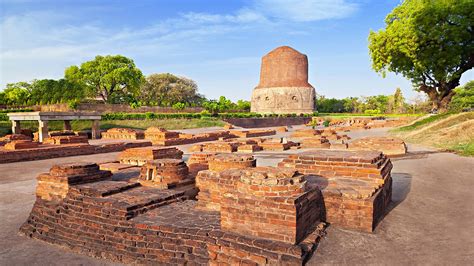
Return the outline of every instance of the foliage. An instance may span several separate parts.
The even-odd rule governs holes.
[[[376,114],[380,114],[381,112],[380,110],[376,109],[368,109],[364,111],[364,114],[374,115]]]
[[[323,122],[323,126],[325,127],[329,127],[330,125],[330,120],[326,120]]]
[[[119,55],[97,56],[93,60],[82,63],[80,67],[76,66],[71,66],[65,70],[65,76],[67,80],[78,83],[85,87],[89,96],[100,96],[104,102],[115,103],[122,103],[130,101],[138,92],[143,80],[142,72],[136,67],[132,59]]]
[[[176,119],[154,120],[127,120],[101,121],[100,127],[104,130],[117,127],[124,128],[131,128],[144,130],[152,126],[173,130],[177,130],[191,128],[197,128],[218,126],[222,126],[226,123],[218,119],[212,118],[206,119]],[[91,129],[91,125],[90,121],[82,120],[75,120],[71,122],[72,129],[76,131],[89,130]],[[0,137],[11,133],[11,121],[0,121]],[[31,130],[35,133],[38,129],[38,121],[22,121],[22,128]],[[51,131],[56,130],[63,130],[63,121],[49,121],[48,126]]]
[[[68,81],[64,79],[57,80],[47,79],[35,80],[30,83],[26,82],[10,83],[4,91],[5,104],[12,105],[24,105],[47,104],[51,104],[67,102],[83,99],[84,95],[84,89],[79,84]]]
[[[77,103],[85,97],[85,92],[84,88],[77,83],[69,81],[65,79],[54,80],[50,79],[45,79],[41,80],[34,80],[31,84],[31,94],[29,104],[50,104],[75,102]]]
[[[154,106],[170,107],[177,103],[183,103],[187,106],[197,106],[202,102],[203,96],[198,93],[198,86],[193,80],[182,77],[179,77],[169,73],[164,73],[160,74],[152,74],[147,77],[145,82],[141,85],[139,97],[140,101],[147,105]]]
[[[2,109],[4,110],[0,110],[0,113],[7,113],[22,112],[32,112],[35,110],[31,109]]]
[[[408,78],[417,89],[426,93],[433,103],[433,108],[440,109],[445,109],[454,93],[451,91],[458,85],[462,74],[474,66],[474,36],[472,27],[474,23],[474,2],[469,0],[446,0],[440,1],[418,0],[406,0],[396,8],[385,18],[386,28],[376,32],[371,31],[369,37],[369,47],[373,69],[385,76],[386,71],[399,73]]]
[[[245,111],[249,112],[251,108],[251,104],[250,101],[240,100],[238,100],[236,104],[238,110],[241,111]]]
[[[464,85],[464,86],[456,88],[455,90],[455,94],[452,99],[451,103],[449,105],[449,110],[455,112],[459,112],[465,110],[472,110],[474,107],[474,81],[469,81],[469,82]]]
[[[186,104],[181,102],[176,102],[178,103],[173,104],[172,108],[176,110],[184,110],[186,106]]]
[[[268,114],[264,115],[256,113],[244,112],[220,113],[212,114],[207,111],[197,113],[155,113],[151,112],[143,113],[124,113],[120,112],[114,113],[107,113],[102,115],[102,120],[144,120],[167,119],[188,119],[210,117],[214,117],[222,119],[229,118],[249,118],[272,117],[296,117],[296,114]],[[311,114],[300,115],[306,117],[311,117]]]
[[[316,105],[319,112],[326,113],[362,113],[371,114],[394,113],[405,113],[409,106],[402,94],[401,90],[398,87],[393,95],[379,95],[364,97],[350,97],[342,99],[329,98],[319,95],[316,100]]]
[[[22,105],[27,104],[31,96],[31,84],[30,84],[26,82],[20,82],[16,83],[10,83],[6,85],[6,89],[3,91],[2,96],[4,103],[8,105]]]
[[[77,109],[79,102],[78,100],[72,100],[68,102],[68,106],[69,108],[74,110]]]

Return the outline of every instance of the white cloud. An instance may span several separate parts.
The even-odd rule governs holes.
[[[346,17],[354,13],[358,9],[358,5],[354,3],[351,3],[345,0],[256,0],[255,5],[257,10],[271,17],[274,17],[285,20],[289,20],[297,22],[305,22],[332,19],[338,19]]]
[[[350,15],[357,9],[357,5],[348,3],[347,0],[321,0],[317,1],[305,0],[294,1],[272,0],[255,0],[248,5],[228,14],[216,14],[191,12],[177,15],[176,18],[163,20],[142,28],[114,28],[106,27],[106,21],[88,21],[77,24],[77,18],[67,14],[48,11],[36,11],[0,17],[0,90],[6,83],[41,78],[61,78],[65,67],[93,58],[96,54],[122,54],[132,57],[154,57],[158,55],[171,57],[175,54],[196,52],[193,45],[203,43],[214,37],[232,38],[248,31],[265,32],[277,30],[292,35],[305,33],[305,27],[294,28],[290,26],[286,27],[290,22],[303,23],[316,20],[340,18]]]

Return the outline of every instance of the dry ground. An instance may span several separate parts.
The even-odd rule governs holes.
[[[377,228],[373,234],[355,232],[329,227],[327,236],[322,241],[316,253],[309,261],[308,265],[325,264],[389,264],[393,265],[406,264],[448,264],[453,265],[468,264],[474,260],[474,192],[474,158],[461,157],[450,153],[437,153],[426,148],[410,146],[411,154],[404,158],[394,160],[393,178],[394,182],[393,202],[391,210]],[[54,163],[88,161],[107,161],[115,159],[116,153],[71,157],[20,163],[0,164],[0,216],[2,220],[0,227],[0,265],[111,265],[108,261],[94,259],[73,253],[61,248],[25,238],[17,235],[18,228],[25,221],[34,202],[35,178],[38,173],[47,171]],[[281,160],[281,156],[268,154],[258,156],[258,165],[272,165]],[[351,136],[382,135],[386,134],[386,129],[353,132]]]

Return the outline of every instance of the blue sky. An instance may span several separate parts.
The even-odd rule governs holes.
[[[371,70],[367,46],[368,31],[382,29],[384,17],[401,1],[391,0],[245,0],[241,1],[223,0],[154,0],[116,1],[59,0],[55,1],[25,0],[0,0],[0,89],[7,83],[45,78],[62,78],[65,68],[92,59],[95,55],[120,54],[132,58],[144,74],[168,72],[191,78],[198,83],[200,92],[210,98],[216,98],[223,95],[233,100],[250,98],[251,92],[258,82],[261,57],[278,46],[289,45],[308,56],[310,82],[319,94],[339,98],[365,95],[390,94],[399,86],[407,98],[413,98],[416,94],[407,80],[400,76],[388,75],[385,79]],[[474,79],[474,75],[472,71],[463,75],[462,83]]]

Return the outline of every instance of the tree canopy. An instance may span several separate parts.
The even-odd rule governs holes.
[[[100,96],[104,102],[118,103],[125,102],[130,98],[137,95],[144,78],[142,73],[135,65],[132,59],[119,55],[97,56],[93,60],[82,63],[80,67],[76,66],[71,66],[65,70],[65,76],[68,81],[75,82],[85,87],[88,95],[93,96]]]
[[[182,77],[179,77],[169,73],[164,73],[160,74],[152,74],[147,77],[145,82],[142,84],[138,98],[142,104],[159,106],[170,107],[178,103],[182,103],[188,106],[195,106],[200,104],[204,98],[202,95],[198,94],[198,86],[193,80]]]
[[[474,64],[474,34],[473,30],[474,18],[474,2],[470,0],[444,0],[440,1],[424,0],[406,0],[396,8],[385,18],[386,28],[376,32],[371,31],[369,35],[369,50],[374,70],[385,75],[386,71],[400,73],[411,81],[417,90],[425,92],[433,103],[433,108],[444,110],[454,94],[453,89],[457,87],[463,73],[473,68]]]
[[[449,106],[449,110],[457,112],[465,110],[473,110],[474,108],[474,80],[471,80],[463,86],[459,87],[454,90],[455,94],[452,99]]]

